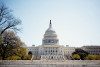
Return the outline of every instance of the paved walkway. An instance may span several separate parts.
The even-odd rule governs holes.
[[[1,61],[0,59],[0,67],[100,67],[100,60],[83,60],[85,61],[81,60],[65,60],[67,61],[63,60],[59,60],[61,61],[55,60],[15,60],[17,61],[13,60],[8,61],[10,60],[5,60]]]

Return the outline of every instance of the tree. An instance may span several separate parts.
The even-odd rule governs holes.
[[[76,60],[80,60],[80,56],[78,54],[74,54],[73,53],[72,58]]]
[[[100,55],[97,55],[96,60],[100,60]]]
[[[77,54],[79,55],[81,60],[85,60],[86,57],[89,53],[81,49],[78,48],[74,50],[76,51],[72,53],[72,55]]]
[[[100,55],[94,55],[90,54],[85,58],[88,60],[100,60]]]
[[[29,50],[27,59],[30,60],[32,59],[32,52],[30,51]]]
[[[20,39],[13,31],[5,31],[2,36],[3,36],[3,43],[2,44],[0,44],[0,50],[1,52],[0,52],[0,56],[2,60],[5,60],[5,59],[11,59],[11,58],[15,58],[16,56],[17,58],[20,57],[21,59],[26,59],[27,51],[26,51],[26,48],[23,48],[22,46],[25,45]],[[17,57],[17,56],[19,56]],[[14,57],[15,56],[15,57]]]
[[[0,34],[3,34],[6,30],[11,29],[15,31],[21,30],[17,27],[20,23],[21,25],[21,20],[14,17],[11,10],[3,4],[0,4]]]
[[[85,58],[88,60],[95,60],[96,59],[96,55],[89,55]]]
[[[6,58],[8,60],[21,60],[21,58],[19,56],[13,55]]]
[[[0,34],[0,44],[2,44],[3,40],[2,36]]]
[[[13,31],[12,33],[11,30],[16,32],[20,30],[20,28],[16,27],[21,24],[21,20],[13,16],[12,12],[13,11],[9,9],[4,3],[0,3],[0,59],[5,59],[10,56],[14,54],[15,54],[14,49],[16,49],[22,45],[23,44],[18,36],[17,37]],[[10,32],[8,32],[9,30]]]

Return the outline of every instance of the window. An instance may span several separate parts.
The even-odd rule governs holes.
[[[48,40],[48,44],[49,43],[52,41]]]
[[[57,50],[56,51],[57,53]]]
[[[54,43],[53,39],[52,41],[51,39],[51,43]]]

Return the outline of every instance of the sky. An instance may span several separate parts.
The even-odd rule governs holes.
[[[49,25],[49,21],[51,20],[53,27],[57,34],[60,42],[60,45],[68,45],[74,47],[79,47],[89,45],[100,45],[100,0],[0,0],[3,2],[11,9],[13,10],[13,15],[22,20],[22,26],[21,24],[22,31],[18,33],[19,36],[22,40],[28,46],[36,45],[37,46],[42,44],[42,39],[45,32]]]

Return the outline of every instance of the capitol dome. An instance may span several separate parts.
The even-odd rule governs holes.
[[[49,36],[57,36],[56,33],[52,27],[51,20],[50,21],[49,28],[47,29],[44,35],[44,37]]]
[[[52,29],[52,24],[50,19],[50,22],[49,27],[45,32],[44,37],[42,41],[42,44],[45,45],[51,45],[58,44],[58,40],[57,35],[53,28]]]

